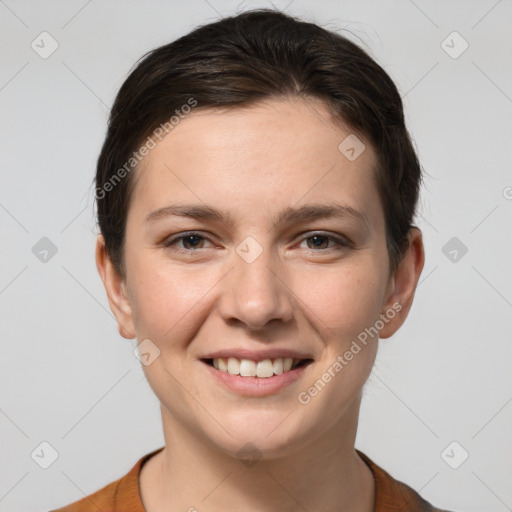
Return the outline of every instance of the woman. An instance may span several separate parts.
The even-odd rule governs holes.
[[[397,481],[354,447],[362,390],[374,363],[379,339],[391,337],[407,318],[424,262],[422,235],[413,222],[422,174],[404,122],[401,98],[389,76],[363,51],[344,37],[272,10],[256,10],[206,25],[146,55],[121,87],[111,113],[108,131],[97,165],[96,192],[100,231],[96,251],[97,266],[122,337],[139,341],[139,354],[147,380],[161,403],[165,446],[141,458],[128,474],[86,498],[58,510],[65,512],[96,510],[129,512],[246,510],[253,511],[438,511],[409,487]]]

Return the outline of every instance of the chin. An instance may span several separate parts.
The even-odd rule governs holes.
[[[253,410],[237,411],[230,415],[224,415],[223,427],[231,434],[215,432],[205,432],[206,435],[219,450],[232,457],[240,459],[250,458],[248,459],[274,460],[290,455],[309,443],[314,436],[310,428],[305,429],[305,424],[298,411],[293,411],[289,406],[287,409],[281,408],[277,410]]]

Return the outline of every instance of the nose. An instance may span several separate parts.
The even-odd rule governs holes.
[[[272,321],[284,323],[293,318],[293,293],[287,282],[287,273],[283,270],[282,265],[269,249],[264,249],[260,255],[252,262],[247,261],[238,254],[234,254],[232,270],[228,273],[223,283],[222,295],[220,299],[220,313],[225,322],[243,324],[250,330],[261,330],[267,327]]]

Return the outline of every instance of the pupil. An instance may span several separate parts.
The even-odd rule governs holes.
[[[312,237],[310,237],[310,240],[315,240],[321,242],[318,244],[314,242],[313,241],[313,246],[314,244],[316,248],[317,247],[325,242],[325,237],[320,235],[316,235]]]
[[[192,240],[194,241],[189,245],[192,245],[194,247],[196,247],[197,242],[201,241],[200,240],[200,237],[196,235],[190,235],[192,236],[188,236],[185,240],[188,244]]]

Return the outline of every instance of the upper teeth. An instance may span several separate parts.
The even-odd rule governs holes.
[[[246,377],[254,377],[267,378],[273,376],[274,374],[279,375],[291,369],[294,362],[299,362],[300,360],[289,357],[285,358],[268,359],[257,361],[246,359],[239,359],[232,357],[227,358],[217,358],[213,359],[213,365],[216,369],[234,375],[238,375]]]

